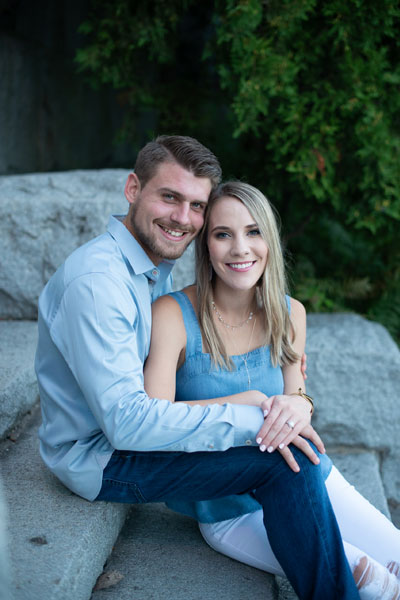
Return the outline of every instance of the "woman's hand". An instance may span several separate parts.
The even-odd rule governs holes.
[[[325,454],[325,447],[320,437],[310,424],[302,431],[302,436],[298,435],[292,442],[292,444],[299,448],[309,459],[314,464],[319,464],[320,460],[309,443],[308,440],[312,441],[321,453]],[[291,469],[295,472],[299,472],[300,469],[289,447],[286,446],[282,449],[277,449],[281,454]]]
[[[281,450],[289,445],[306,427],[310,425],[311,417],[309,402],[300,396],[277,395],[269,398],[261,404],[265,419],[264,423],[259,432],[256,439],[261,451],[273,452],[277,447]]]
[[[266,419],[256,438],[261,451],[273,452],[277,448],[293,471],[298,472],[300,469],[293,455],[288,446],[291,443],[297,447],[315,464],[319,464],[319,459],[307,440],[311,440],[321,453],[325,453],[325,447],[320,437],[310,423],[311,415],[308,401],[300,396],[290,396],[281,395],[270,397],[260,405]]]

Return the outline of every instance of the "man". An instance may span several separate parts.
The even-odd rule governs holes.
[[[151,325],[151,302],[170,289],[171,261],[179,257],[201,228],[210,191],[219,181],[221,173],[218,161],[211,152],[194,139],[180,136],[162,136],[144,147],[138,156],[134,172],[128,178],[124,193],[131,206],[125,219],[111,218],[107,232],[75,251],[48,282],[39,300],[39,340],[35,365],[39,383],[43,421],[39,431],[41,455],[52,472],[71,490],[89,500],[109,500],[123,502],[161,501],[176,498],[209,499],[252,490],[263,507],[270,543],[300,598],[350,599],[358,596],[344,553],[339,533],[319,469],[301,451],[285,449],[287,462],[301,464],[300,474],[289,469],[278,453],[262,453],[257,449],[256,437],[268,439],[260,408],[229,405],[194,406],[148,397],[143,386],[143,365],[149,349]]]

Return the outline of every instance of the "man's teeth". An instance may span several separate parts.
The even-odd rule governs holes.
[[[237,269],[245,269],[250,267],[253,263],[253,261],[246,263],[231,263],[228,265],[232,268]]]
[[[181,237],[183,236],[185,232],[172,230],[168,229],[164,227],[163,228],[165,232],[166,230],[166,232],[174,237]]]

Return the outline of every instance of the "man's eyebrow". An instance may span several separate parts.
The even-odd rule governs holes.
[[[170,188],[163,187],[158,189],[160,193],[165,193],[170,194],[174,196],[178,199],[183,201],[186,200],[186,196],[177,191]],[[192,202],[197,202],[201,204],[206,205],[208,204],[208,197],[207,200],[203,199],[194,199],[190,201]]]
[[[184,196],[179,192],[170,188],[164,187],[160,188],[159,187],[159,192],[163,193],[167,193],[175,196],[179,198],[184,198]]]

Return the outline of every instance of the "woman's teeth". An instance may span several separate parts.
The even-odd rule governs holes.
[[[229,263],[229,265],[231,268],[238,269],[245,269],[251,267],[253,263],[253,261],[246,263]]]

